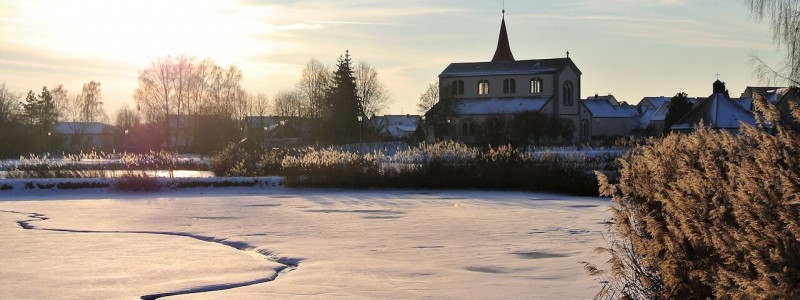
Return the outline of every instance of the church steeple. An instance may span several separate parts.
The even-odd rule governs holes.
[[[492,62],[501,61],[515,61],[512,53],[510,49],[505,22],[504,18],[505,10],[503,10],[503,18],[501,23],[501,27],[498,40],[496,51],[492,60]]]

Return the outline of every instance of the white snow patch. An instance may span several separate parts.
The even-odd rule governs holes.
[[[274,281],[219,291],[185,295],[174,298],[261,299],[289,298],[400,299],[590,299],[601,285],[583,272],[581,260],[599,264],[608,259],[592,250],[605,244],[601,235],[610,216],[607,199],[518,192],[445,191],[434,192],[261,189],[196,189],[144,195],[107,192],[60,195],[18,195],[0,203],[0,210],[43,214],[50,219],[30,223],[36,227],[91,231],[144,232],[177,232],[246,244],[276,257],[302,258],[298,268]],[[128,233],[83,233],[24,230],[15,222],[31,219],[30,215],[5,212],[0,213],[0,232],[5,240],[0,247],[0,297],[9,299],[76,298],[134,298],[142,295],[250,280],[274,273],[276,264],[223,245],[177,236]]]

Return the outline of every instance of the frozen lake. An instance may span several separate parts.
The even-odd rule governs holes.
[[[608,258],[592,251],[603,245],[604,222],[610,218],[607,199],[516,192],[450,191],[360,191],[229,188],[221,189],[198,189],[152,194],[131,194],[108,192],[40,192],[29,195],[0,196],[0,239],[0,299],[96,299],[129,299],[147,296],[168,299],[331,299],[590,299],[601,285],[583,272],[581,261],[601,263]]]

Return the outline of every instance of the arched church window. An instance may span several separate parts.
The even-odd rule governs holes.
[[[572,106],[574,102],[573,97],[574,97],[573,92],[573,87],[572,82],[568,81],[564,83],[563,88],[563,102],[564,106]]]
[[[461,80],[454,80],[451,85],[451,94],[454,95],[463,95],[464,93],[464,82]]]
[[[532,78],[530,81],[530,92],[533,94],[537,94],[542,92],[543,80],[540,78]]]
[[[510,79],[505,79],[503,82],[503,93],[507,94],[512,93],[510,94],[516,93],[516,83],[515,79],[509,78]]]
[[[581,120],[581,136],[584,140],[588,138],[589,136],[589,124],[588,120]]]
[[[488,95],[489,93],[489,81],[487,80],[479,80],[478,83],[478,94],[481,95]]]

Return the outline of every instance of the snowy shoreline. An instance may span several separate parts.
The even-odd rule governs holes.
[[[41,192],[54,191],[97,190],[112,190],[115,183],[119,180],[126,180],[118,178],[29,178],[27,179],[0,179],[0,197],[7,195],[16,195]],[[155,177],[151,179],[162,187],[163,190],[180,190],[190,188],[238,187],[276,188],[285,186],[285,179],[282,177],[221,177],[199,178],[173,178]]]

